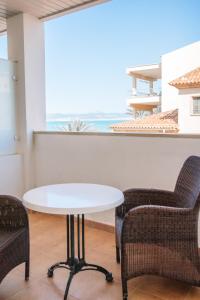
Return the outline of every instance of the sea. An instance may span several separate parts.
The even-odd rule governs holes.
[[[120,123],[129,119],[131,118],[125,118],[121,119],[86,119],[80,120],[89,125],[87,131],[102,132],[112,132],[112,130],[110,126],[114,124]],[[64,130],[67,126],[71,121],[67,120],[63,121],[65,120],[59,121],[61,120],[48,120],[47,123],[47,130],[52,131],[60,131]]]

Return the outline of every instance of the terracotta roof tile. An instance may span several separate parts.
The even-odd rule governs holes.
[[[156,114],[140,119],[135,119],[116,124],[112,125],[111,128],[115,131],[134,131],[134,132],[138,130],[147,131],[164,130],[169,131],[178,132],[178,110],[176,109],[174,110],[173,110]]]
[[[200,67],[196,69],[191,71],[180,77],[170,82],[169,84],[179,89],[190,88],[200,88]]]

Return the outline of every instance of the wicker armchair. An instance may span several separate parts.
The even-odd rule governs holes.
[[[120,262],[120,253],[121,255],[121,267],[123,299],[128,300],[127,280],[145,274],[150,274],[168,277],[169,278],[183,281],[192,285],[200,286],[200,261],[198,245],[198,218],[200,202],[200,157],[192,156],[185,161],[180,173],[175,187],[174,192],[155,190],[131,189],[124,192],[125,198],[125,202],[116,209],[116,254],[117,262]]]
[[[18,265],[25,262],[25,279],[28,280],[29,276],[29,229],[28,218],[27,213],[21,201],[13,197],[9,196],[0,196],[0,283],[3,279],[9,272],[11,270]]]

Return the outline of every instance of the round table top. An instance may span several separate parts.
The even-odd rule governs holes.
[[[124,199],[123,193],[116,188],[110,186],[94,184],[80,183],[67,183],[65,184],[59,184],[43,186],[33,189],[25,193],[23,197],[23,204],[28,208],[32,210],[41,212],[45,213],[56,214],[65,214],[63,215],[72,214],[82,214],[93,213],[108,210],[112,208],[116,207],[123,203]]]

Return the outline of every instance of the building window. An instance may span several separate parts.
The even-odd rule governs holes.
[[[193,113],[195,115],[200,115],[200,96],[196,97],[193,97],[192,114]]]

